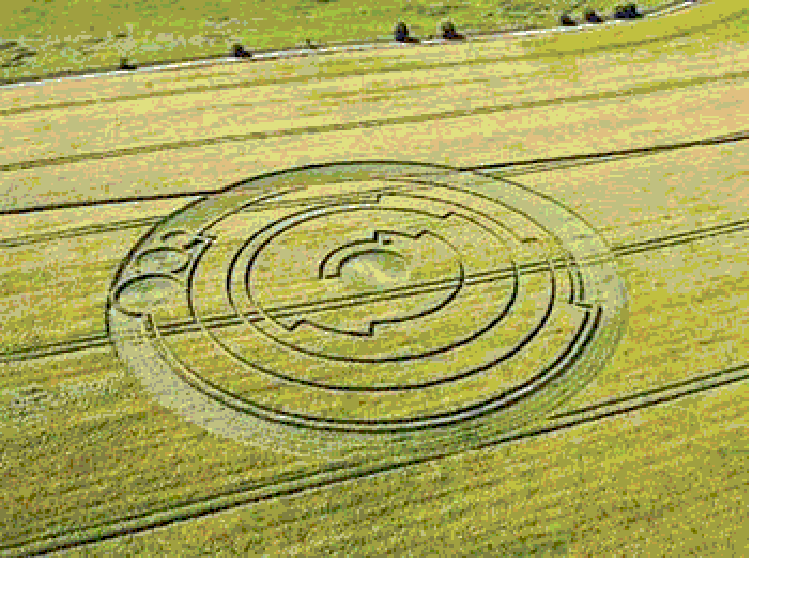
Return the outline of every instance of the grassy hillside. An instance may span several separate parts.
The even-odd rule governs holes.
[[[7,7],[0,28],[0,79],[117,65],[121,56],[128,56],[138,63],[227,54],[233,43],[239,42],[255,49],[274,49],[304,45],[307,39],[321,43],[361,40],[390,39],[395,22],[401,20],[407,22],[414,36],[435,37],[440,22],[451,18],[461,30],[485,31],[557,25],[560,13],[567,11],[580,18],[586,6],[611,16],[614,0],[526,2],[505,0],[485,0],[432,2],[427,0],[394,0],[355,2],[351,0],[289,0],[277,3],[248,0],[205,2],[198,0],[116,0],[109,2],[97,0],[28,0]],[[652,7],[665,3],[661,0],[646,0],[641,6]]]

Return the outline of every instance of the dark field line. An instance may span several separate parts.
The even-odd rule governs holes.
[[[618,257],[639,254],[685,244],[706,238],[736,233],[749,228],[749,219],[744,219],[731,222],[702,228],[650,239],[635,243],[617,246],[612,249],[613,253]]]
[[[715,21],[662,36],[648,38],[636,41],[607,43],[583,50],[573,50],[557,52],[542,51],[514,57],[497,57],[475,58],[431,65],[408,61],[391,67],[369,68],[359,68],[328,75],[329,78],[351,77],[412,71],[430,71],[435,69],[465,66],[484,65],[515,61],[528,61],[549,58],[556,59],[561,57],[637,48],[670,41],[709,30],[716,26],[736,20],[748,12],[748,9],[742,9]],[[53,110],[155,98],[180,96],[215,91],[255,88],[284,83],[302,83],[315,81],[319,74],[293,76],[259,77],[252,80],[235,83],[219,83],[194,86],[178,90],[164,90],[117,96],[109,98],[89,99],[35,105],[0,110],[0,117],[16,115],[37,111]],[[0,86],[25,80],[24,77],[16,80],[0,79]],[[572,29],[564,33],[577,33],[578,29]]]
[[[505,177],[520,175],[526,173],[565,169],[598,163],[651,155],[697,147],[704,147],[741,142],[749,139],[749,130],[741,130],[713,137],[677,143],[672,143],[612,151],[578,154],[521,161],[503,162],[456,168],[460,171],[475,171]],[[128,197],[17,208],[0,209],[0,216],[18,215],[75,208],[89,208],[110,205],[116,205],[213,195],[226,192],[238,186],[242,182],[236,182],[218,189],[160,195]],[[94,226],[51,233],[8,239],[0,239],[0,247],[11,247],[39,242],[35,237],[60,238],[64,236],[78,236]],[[140,226],[137,221],[131,220],[109,224],[109,229],[117,230],[125,227],[134,228]],[[153,220],[152,224],[166,216],[160,216],[142,219]]]
[[[608,152],[592,153],[573,155],[560,158],[531,160],[522,162],[511,162],[491,165],[477,170],[487,174],[508,178],[534,173],[570,169],[640,157],[650,156],[667,152],[698,147],[716,146],[749,140],[749,130],[743,130],[700,140],[679,143],[674,143]],[[461,171],[469,171],[477,168],[460,168]],[[503,165],[504,172],[500,169]]]
[[[524,161],[504,162],[472,167],[456,168],[462,171],[475,171],[507,178],[522,174],[572,168],[592,164],[651,155],[698,147],[716,146],[749,140],[749,130],[740,130],[720,135],[696,140],[677,143],[670,143],[603,152],[578,154],[549,158],[543,158]]]
[[[74,164],[89,160],[101,160],[191,148],[196,148],[238,142],[244,142],[302,135],[375,128],[396,125],[412,124],[438,120],[497,114],[510,111],[540,108],[570,103],[606,100],[643,95],[724,81],[745,79],[749,77],[749,69],[717,75],[712,75],[650,83],[623,90],[582,94],[564,97],[466,109],[358,121],[343,123],[297,127],[280,130],[253,132],[196,139],[78,154],[4,164],[0,164],[0,172],[18,171],[58,165]]]
[[[100,224],[96,224],[68,229],[47,232],[35,235],[28,235],[14,238],[0,239],[0,248],[12,248],[33,245],[44,242],[49,242],[60,239],[67,239],[94,234],[99,234],[153,226],[165,216],[153,216],[151,217],[126,220]]]
[[[394,298],[398,298],[453,286],[456,281],[450,279],[378,292],[327,300],[283,306],[267,312],[282,318],[298,314],[303,314],[356,306]],[[741,232],[749,229],[749,218],[727,223],[682,232],[615,247],[612,251],[616,257],[623,257],[677,246],[708,238]],[[0,362],[19,362],[99,348],[110,345],[110,341],[106,333],[97,333],[43,346],[20,348],[0,354]],[[510,269],[499,268],[494,270],[477,273],[470,276],[470,284],[479,284],[512,277]],[[170,336],[200,331],[201,327],[189,320],[162,326],[163,336]],[[240,317],[228,315],[206,318],[208,328],[222,328],[242,324]],[[530,274],[546,271],[545,262],[534,262],[519,266],[520,274]]]
[[[112,540],[207,517],[279,498],[304,494],[365,478],[374,477],[444,459],[467,452],[490,449],[495,446],[522,441],[656,406],[727,385],[749,380],[749,363],[742,364],[638,392],[605,399],[575,411],[551,416],[552,424],[501,437],[466,449],[453,450],[395,463],[385,463],[375,467],[345,467],[297,481],[279,484],[255,484],[162,510],[127,517],[123,519],[17,543],[0,545],[0,555],[7,557],[25,557],[45,555]]]
[[[216,190],[215,191],[182,193],[174,193],[158,195],[154,195],[95,200],[76,202],[50,204],[42,206],[30,206],[18,208],[8,208],[0,209],[0,217],[4,216],[17,215],[78,208],[91,208],[112,205],[121,205],[132,203],[159,201],[183,198],[188,198],[200,196],[204,194],[216,194],[222,191]]]

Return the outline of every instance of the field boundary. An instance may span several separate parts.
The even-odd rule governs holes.
[[[630,42],[615,42],[587,49],[557,52],[540,52],[512,57],[482,57],[465,59],[456,61],[425,64],[408,64],[376,69],[377,74],[397,73],[407,71],[425,71],[440,68],[490,64],[508,60],[514,61],[523,60],[527,61],[540,59],[579,55],[585,52],[601,52],[625,49],[629,48],[633,49],[663,42],[667,42],[693,34],[709,30],[715,26],[735,20],[739,16],[749,11],[744,8],[714,21],[687,29],[678,30],[671,34]],[[255,88],[280,83],[299,83],[314,80],[316,75],[299,75],[265,79],[257,78],[253,80],[230,83],[215,83],[174,90],[163,90],[127,95],[39,104],[0,110],[0,116],[5,116],[43,110],[69,108],[144,99],[178,96],[231,89]],[[336,77],[350,77],[370,74],[372,69],[359,69],[332,76]],[[576,32],[565,30],[567,34]],[[0,84],[0,91],[5,87]],[[124,72],[118,75],[130,74]]]
[[[129,536],[250,506],[270,500],[301,495],[337,485],[401,470],[433,461],[443,460],[466,452],[486,449],[553,433],[670,402],[695,394],[749,379],[749,363],[745,362],[719,370],[637,392],[609,398],[596,402],[576,411],[550,416],[554,424],[509,434],[473,447],[441,453],[365,468],[359,466],[342,467],[293,481],[273,484],[256,484],[199,499],[184,501],[181,505],[113,521],[41,537],[23,542],[0,545],[0,557],[25,557],[45,555]]]
[[[248,62],[266,61],[316,55],[346,54],[382,48],[407,46],[398,42],[382,40],[373,41],[353,41],[326,46],[320,46],[309,48],[295,48],[254,52]],[[607,18],[600,24],[583,23],[577,26],[561,26],[545,29],[533,29],[489,31],[462,31],[466,36],[466,41],[486,42],[507,37],[524,37],[563,33],[574,33],[608,25],[631,25],[642,20],[622,20]],[[79,71],[54,72],[44,77],[27,76],[0,79],[0,88],[21,87],[79,79],[121,76],[129,74],[129,71],[106,67]],[[156,62],[139,65],[135,72],[144,73],[193,69],[247,61],[246,60],[227,56],[212,56],[204,59],[196,58],[178,62]],[[655,18],[675,13],[682,10],[699,7],[704,3],[697,0],[678,0],[643,12],[645,18]],[[419,45],[435,45],[449,43],[440,39],[434,38],[421,40]]]

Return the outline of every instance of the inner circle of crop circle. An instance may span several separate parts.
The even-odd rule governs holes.
[[[418,353],[389,356],[369,357],[363,356],[355,357],[334,355],[321,350],[312,351],[307,349],[292,345],[288,342],[278,340],[277,335],[272,335],[261,330],[264,335],[273,337],[286,347],[329,360],[336,360],[344,362],[360,363],[383,362],[396,362],[410,360],[430,356],[433,352],[446,351],[470,341],[475,338],[498,322],[509,311],[510,299],[508,304],[486,325],[481,329],[473,333],[469,333],[462,341],[448,342],[440,349]],[[465,276],[463,267],[459,265],[459,271],[454,273],[455,281],[454,286],[450,288],[449,295],[445,297],[440,305],[445,305],[455,298],[460,291]],[[513,290],[517,288],[517,272],[513,263],[510,267],[513,286]],[[250,280],[246,279],[246,293],[250,302],[254,304],[251,294],[251,285]],[[245,271],[246,275],[251,275],[252,265],[256,258],[255,256],[251,263],[247,265]],[[378,321],[372,321],[369,328],[365,334],[370,335]],[[256,249],[260,251],[265,244],[255,245]],[[334,212],[334,209],[329,209],[328,212]],[[389,387],[399,387],[397,384]],[[252,328],[258,328],[255,324]]]
[[[552,199],[520,185],[472,171],[424,164],[387,162],[347,162],[291,169],[247,180],[216,195],[207,195],[168,216],[139,241],[118,269],[108,297],[107,327],[120,358],[159,401],[216,432],[227,433],[229,424],[240,418],[248,430],[261,428],[276,439],[281,432],[390,437],[433,432],[464,425],[477,430],[504,429],[549,411],[591,380],[607,362],[620,338],[627,313],[625,288],[607,244],[585,221]]]

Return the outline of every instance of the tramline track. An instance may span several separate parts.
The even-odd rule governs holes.
[[[448,119],[490,115],[518,110],[534,109],[570,103],[628,98],[658,92],[732,80],[746,80],[749,76],[749,69],[725,73],[647,83],[626,89],[603,92],[594,92],[555,98],[519,102],[437,112],[362,120],[353,122],[303,126],[285,129],[234,134],[107,150],[87,152],[55,157],[0,164],[0,173],[79,163],[83,161],[127,157],[166,151],[207,147],[220,144],[264,140],[301,135],[379,128],[386,126],[412,124]]]
[[[347,308],[415,295],[429,291],[448,289],[454,286],[453,281],[439,281],[434,283],[391,289],[372,294],[368,293],[325,301],[320,304],[303,304],[278,308],[273,315],[281,318],[297,314],[308,314],[332,309]],[[695,241],[749,230],[749,218],[714,226],[682,232],[613,248],[614,256],[623,257],[688,244]],[[0,355],[0,362],[21,362],[33,359],[72,353],[109,346],[110,340],[107,334],[93,334],[45,346],[17,349]],[[163,329],[163,335],[174,335],[200,331],[201,327],[189,320],[165,325]],[[469,276],[466,282],[481,283],[512,277],[504,269],[480,272]],[[207,319],[207,324],[214,328],[224,328],[243,324],[241,318],[230,316],[216,316]],[[525,274],[548,271],[541,263],[528,263],[519,266],[520,273]]]
[[[464,167],[459,171],[472,171],[506,177],[519,174],[557,169],[568,169],[579,166],[649,155],[702,146],[710,146],[733,143],[748,140],[748,129],[716,137],[680,143],[598,153],[538,159],[528,161]],[[618,257],[686,244],[696,240],[747,230],[750,221],[746,219],[682,232],[616,247],[612,251]],[[0,248],[11,248],[88,235],[153,226],[165,216],[153,216],[104,224],[94,224],[78,228],[0,240]],[[97,333],[43,346],[27,347],[0,354],[0,362],[16,362],[83,351],[110,345],[107,333]],[[438,288],[448,287],[450,283],[438,282],[409,287],[405,290],[387,290],[374,295],[352,296],[331,300],[315,308],[310,304],[296,308],[285,307],[278,310],[288,316],[290,311],[304,313],[319,312],[332,307],[349,307],[425,292],[427,286]],[[236,187],[237,183],[217,190],[160,197],[140,197],[92,201],[87,207],[177,198],[187,195],[191,198],[221,193]],[[479,272],[469,276],[470,282],[486,282],[506,277],[501,270]],[[186,322],[166,325],[165,334],[179,334],[188,332],[199,327]],[[210,319],[211,324],[217,328],[239,324],[239,318],[217,316]],[[535,263],[519,266],[523,274],[547,269]],[[1,213],[14,215],[19,210],[7,210]],[[48,211],[55,208],[47,207],[36,211]],[[250,207],[248,211],[259,211],[258,207]],[[271,207],[277,204],[277,199],[271,202]]]
[[[0,555],[12,557],[47,555],[131,535],[143,533],[175,524],[190,521],[274,499],[302,494],[344,483],[397,471],[434,461],[442,460],[463,452],[481,450],[557,432],[671,402],[687,396],[749,379],[749,363],[741,364],[627,395],[614,397],[595,402],[577,411],[550,416],[552,424],[499,438],[475,447],[452,451],[364,469],[354,466],[335,467],[332,471],[310,476],[284,484],[255,484],[233,489],[211,496],[186,500],[179,505],[142,514],[128,516],[121,520],[85,526],[81,529],[52,534],[23,542],[0,544]]]
[[[749,130],[741,130],[722,135],[698,140],[649,146],[645,147],[535,159],[525,161],[505,162],[456,168],[460,171],[473,171],[506,178],[531,173],[571,168],[656,154],[689,148],[713,146],[744,141],[749,139]],[[73,203],[53,204],[42,206],[0,209],[0,217],[35,213],[74,208],[87,208],[174,199],[192,200],[201,196],[221,194],[235,187],[240,183],[234,183],[218,189],[187,192],[174,194],[127,197],[112,199],[104,199]],[[15,238],[0,239],[0,248],[14,247],[62,238],[149,226],[161,220],[164,216],[155,216],[133,220],[114,222],[104,225],[97,225]]]

